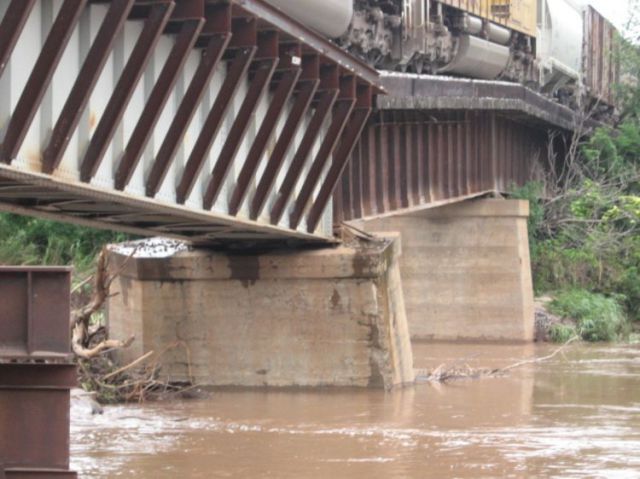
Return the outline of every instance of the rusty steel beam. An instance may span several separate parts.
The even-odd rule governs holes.
[[[143,29],[136,43],[110,98],[82,161],[81,168],[81,180],[88,183],[96,173],[126,109],[128,103],[146,67],[156,45],[166,25],[175,6],[175,2],[168,0],[162,0],[162,3],[153,4],[147,18],[145,19]]]
[[[308,173],[303,183],[299,194],[295,202],[293,210],[290,215],[290,227],[297,228],[311,200],[312,195],[320,179],[322,173],[333,152],[346,125],[352,110],[356,102],[355,87],[355,78],[351,76],[341,78],[341,92],[334,111],[330,125]]]
[[[69,293],[71,272],[71,268],[55,267],[12,267],[0,266],[0,294],[2,298],[0,329],[0,356],[13,359],[43,357],[68,357],[70,349],[68,330],[68,322],[70,307]]]
[[[245,161],[238,177],[238,180],[230,201],[229,214],[236,215],[245,199],[249,186],[255,175],[261,159],[264,154],[267,144],[274,132],[279,118],[293,92],[294,87],[299,77],[301,72],[299,68],[287,69],[283,74],[274,93],[268,110]]]
[[[0,25],[0,77],[4,71],[17,42],[36,0],[12,0],[7,9]]]
[[[526,171],[526,165],[538,161],[546,146],[545,130],[530,129],[496,112],[395,112],[387,111],[378,113],[362,135],[358,145],[350,155],[352,164],[343,170],[341,187],[334,192],[334,210],[339,220],[341,213],[347,219],[368,217],[433,203],[454,202],[495,191],[508,191],[526,181],[530,173]],[[389,199],[374,190],[379,186],[384,186]],[[399,189],[396,175],[400,175],[405,188]],[[308,225],[314,228],[314,219],[309,214]],[[377,204],[377,209],[369,203]]]
[[[398,171],[397,152],[395,139],[397,138],[396,131],[397,126],[392,119],[392,122],[386,130],[386,135],[383,137],[386,141],[385,151],[387,151],[387,161],[385,162],[387,165],[387,173],[386,177],[387,181],[387,200],[389,204],[389,209],[398,209],[398,203],[397,201],[398,197],[397,189],[398,183]]]
[[[71,268],[59,267],[28,267],[0,266],[0,345],[0,447],[0,477],[21,479],[28,478],[77,477],[69,469],[69,451],[70,389],[76,385],[77,377],[76,366],[70,362],[69,332]]]
[[[250,217],[255,220],[262,213],[268,197],[268,193],[273,187],[284,162],[287,153],[300,126],[302,119],[308,110],[320,83],[319,71],[314,71],[309,77],[301,79],[298,84],[299,89],[293,106],[266,166],[264,172],[256,190],[250,209]],[[315,55],[311,61],[318,61]]]
[[[10,414],[0,414],[0,445],[5,477],[10,478],[42,478],[63,477],[76,478],[75,474],[69,471],[69,457],[70,389],[77,384],[77,373],[75,364],[55,363],[0,363],[0,411],[10,411]]]
[[[464,181],[464,193],[468,195],[473,191],[472,183],[474,174],[473,169],[473,156],[474,152],[472,148],[473,135],[472,134],[474,125],[469,113],[465,113],[465,129],[464,133],[465,137],[464,144],[464,166],[465,170]]]
[[[361,157],[363,162],[362,173],[362,192],[363,202],[361,216],[374,214],[376,210],[375,205],[376,186],[375,177],[375,161],[373,157],[375,153],[372,147],[374,140],[374,136],[373,132],[374,126],[370,125],[365,131],[362,137],[361,144],[362,148]]]
[[[65,0],[59,11],[33,68],[7,127],[0,155],[0,161],[10,164],[17,155],[44,95],[50,83],[57,66],[83,10],[88,0]],[[11,45],[11,38],[7,43]]]
[[[330,113],[339,93],[339,89],[330,89],[323,92],[304,136],[297,150],[285,177],[279,190],[277,199],[271,210],[270,217],[272,225],[278,224],[284,212],[288,202],[299,179],[313,145],[317,138],[317,134],[325,120]]]
[[[405,161],[405,185],[404,198],[408,206],[416,204],[415,194],[418,190],[418,183],[417,166],[412,148],[413,144],[412,128],[412,124],[406,124],[401,127],[403,138],[400,145],[402,153],[401,154]]]
[[[250,64],[258,48],[254,46],[241,49],[236,54],[214,103],[204,123],[191,153],[188,159],[182,176],[176,191],[177,202],[182,204],[186,201],[192,190],[197,177],[200,172],[228,109],[232,98],[238,87],[241,79],[247,71]],[[234,39],[238,37],[234,34]]]
[[[172,16],[171,23],[179,24],[186,21],[203,19],[205,15],[205,0],[177,0],[175,9]]]
[[[203,51],[201,59],[176,113],[174,118],[161,145],[148,177],[146,185],[146,195],[152,198],[156,194],[165,178],[174,157],[193,117],[196,112],[201,100],[213,74],[230,40],[231,36],[230,30],[229,33],[219,33],[211,36],[207,48]]]
[[[94,88],[110,54],[118,34],[121,30],[131,10],[135,0],[114,0],[110,5],[109,9],[90,49],[55,125],[49,142],[43,154],[42,168],[44,173],[52,173],[60,164],[62,157]]]
[[[340,144],[334,155],[333,161],[315,200],[309,212],[307,220],[307,231],[312,232],[316,229],[324,211],[328,204],[332,194],[347,164],[355,145],[359,138],[372,110],[372,92],[370,86],[362,86],[358,92],[358,97],[353,112],[350,117],[348,125],[345,130]]]
[[[248,127],[257,105],[265,92],[272,78],[278,63],[278,42],[279,36],[277,32],[267,31],[259,36],[257,53],[248,92],[238,112],[214,167],[203,198],[203,208],[207,210],[212,208],[218,197],[223,185],[226,180],[232,163]]]
[[[388,140],[388,129],[385,127],[380,127],[378,134],[376,136],[375,151],[379,153],[376,156],[377,162],[376,166],[379,172],[377,176],[377,182],[376,189],[378,193],[377,201],[379,211],[387,211],[390,209],[389,204],[389,179]]]
[[[77,381],[76,370],[75,365],[62,362],[55,362],[47,363],[41,362],[37,363],[15,362],[1,362],[0,366],[2,382],[0,389],[5,390],[16,388],[37,389],[67,390],[75,385]],[[4,354],[4,349],[0,349],[2,359],[9,359]],[[13,438],[8,437],[4,437],[5,441],[9,441]],[[41,272],[32,271],[40,276]],[[37,454],[44,451],[32,451]],[[5,460],[5,466],[11,463]],[[69,286],[67,283],[67,291]],[[9,416],[8,420],[12,420]],[[66,460],[63,456],[62,460]]]
[[[144,150],[150,138],[182,69],[188,57],[188,54],[193,47],[204,24],[204,18],[197,19],[190,19],[182,22],[180,31],[177,35],[174,44],[154,86],[150,94],[144,109],[135,127],[119,163],[115,178],[115,188],[122,191],[129,182],[142,156]]]
[[[409,206],[408,195],[408,182],[407,159],[404,150],[404,145],[405,125],[402,121],[402,113],[401,111],[395,121],[397,123],[394,129],[394,133],[396,140],[394,143],[395,148],[394,153],[396,157],[396,169],[394,174],[396,198],[396,202],[401,208],[405,208]]]
[[[227,137],[221,152],[214,167],[203,198],[203,209],[211,209],[216,201],[227,178],[232,163],[248,127],[252,116],[259,101],[266,89],[277,65],[277,59],[262,60],[255,72],[249,87],[249,92],[245,98]]]

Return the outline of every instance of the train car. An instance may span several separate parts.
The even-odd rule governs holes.
[[[614,27],[591,7],[583,7],[570,0],[269,0],[287,13],[335,40],[351,52],[377,68],[418,73],[452,75],[476,78],[509,80],[522,83],[556,98],[564,103],[579,103],[586,93],[595,94],[599,101],[609,105],[613,104],[613,95],[607,90],[617,79],[617,69],[609,51],[613,42]]]
[[[615,50],[617,33],[615,27],[596,10],[589,5],[584,12],[584,36],[583,59],[583,81],[589,99],[605,107],[615,104],[615,87],[620,80],[620,67]]]

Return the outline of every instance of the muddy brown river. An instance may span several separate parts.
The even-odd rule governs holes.
[[[547,362],[527,365],[501,377],[459,381],[448,384],[424,384],[391,393],[357,390],[218,390],[205,400],[108,407],[103,415],[93,416],[79,407],[72,414],[72,465],[83,478],[127,477],[140,479],[233,477],[250,478],[640,478],[640,346],[573,346]],[[525,359],[548,355],[553,346],[442,345],[416,344],[414,354],[417,368],[434,368],[441,364],[467,363],[473,367],[501,367]]]

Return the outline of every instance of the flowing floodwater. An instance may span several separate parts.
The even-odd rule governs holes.
[[[423,384],[390,393],[368,390],[218,390],[205,400],[200,400],[108,407],[103,415],[93,416],[79,409],[72,413],[72,466],[85,478],[133,477],[138,479],[236,477],[303,478],[640,478],[640,346],[573,346],[547,362],[523,366],[502,377],[460,381],[448,384]],[[544,356],[554,349],[550,346],[444,345],[418,344],[414,347],[415,366],[425,368],[466,363],[473,367],[501,367],[524,359]]]

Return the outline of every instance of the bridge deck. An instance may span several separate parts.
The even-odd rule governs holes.
[[[147,234],[163,234],[200,241],[227,241],[231,239],[295,239],[305,241],[331,241],[333,225],[329,194],[339,179],[334,172],[344,164],[372,108],[374,95],[380,91],[377,72],[261,0],[113,0],[109,2],[84,0],[3,0],[0,4],[0,140],[0,208],[37,215],[54,217]]]
[[[575,112],[521,86],[509,83],[391,73],[380,74],[261,0],[110,0],[3,0],[0,4],[0,139],[0,209],[147,235],[162,235],[199,242],[266,241],[331,242],[334,222],[449,203],[522,184],[536,176],[545,157],[549,129],[572,130],[581,126]]]
[[[567,132],[595,126],[596,122],[582,117],[574,111],[520,85],[504,82],[394,73],[385,73],[381,79],[387,94],[378,96],[376,113],[371,116],[341,177],[340,185],[334,192],[334,216],[336,221],[377,217],[447,204],[491,193],[507,192],[531,180],[539,178],[548,164],[549,133],[553,131]]]

